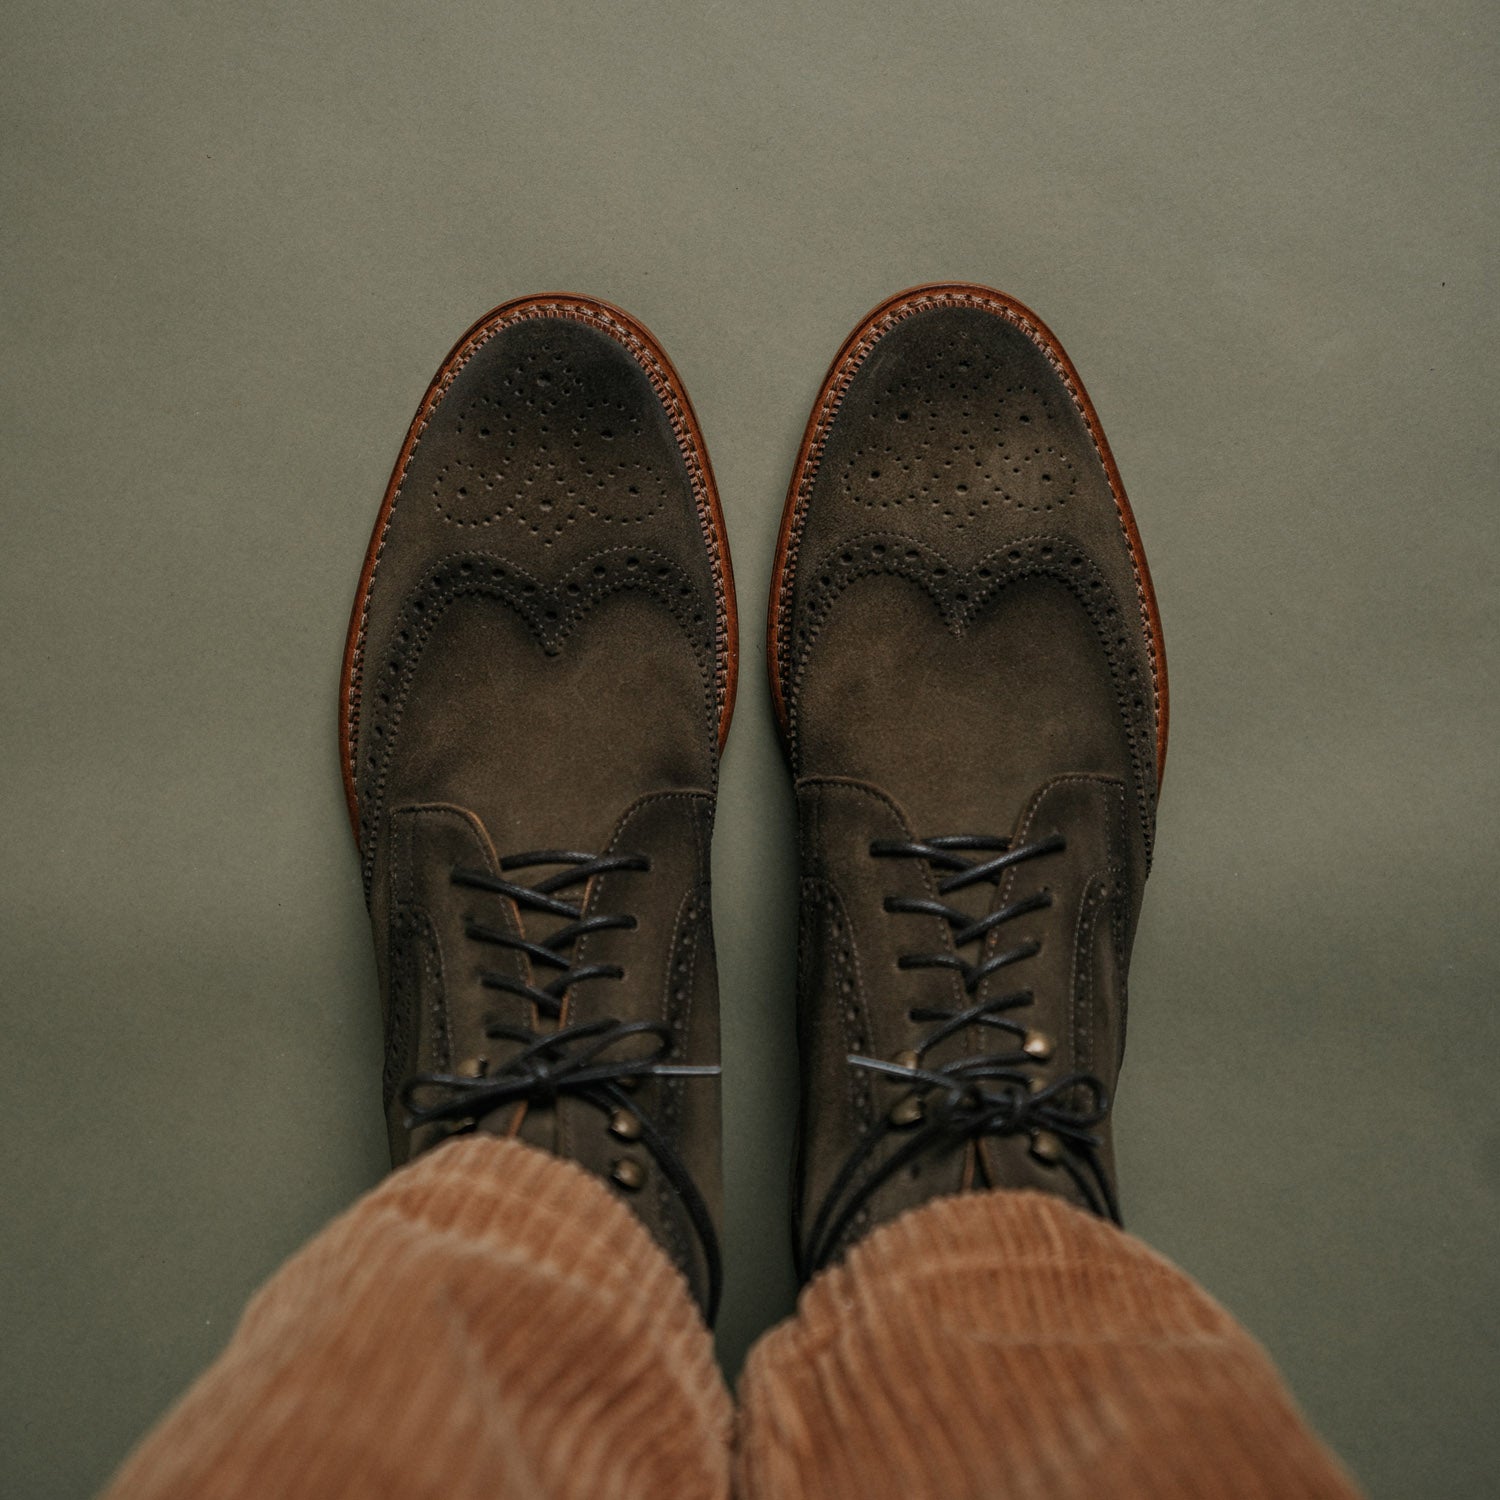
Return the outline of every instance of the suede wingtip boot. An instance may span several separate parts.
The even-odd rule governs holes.
[[[720,755],[733,707],[737,650],[733,584],[723,522],[703,438],[681,382],[655,338],[619,308],[568,293],[509,301],[473,325],[443,363],[411,423],[377,519],[352,612],[341,687],[340,755],[375,940],[387,1042],[384,1090],[393,1162],[475,1128],[512,1136],[580,1162],[627,1198],[685,1274],[710,1319],[718,1296],[720,1199],[717,994],[709,900],[709,853]]]
[[[1092,403],[1056,337],[1020,302],[984,287],[952,282],[915,288],[883,302],[848,337],[820,390],[794,471],[778,543],[767,636],[772,691],[798,798],[802,895],[799,991],[803,1100],[794,1214],[800,1271],[810,1276],[874,1225],[937,1195],[982,1187],[1037,1187],[1118,1219],[1108,1115],[1124,1041],[1126,971],[1150,857],[1167,730],[1167,689],[1160,620],[1135,521]]]

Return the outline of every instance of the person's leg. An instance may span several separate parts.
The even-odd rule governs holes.
[[[1357,1494],[1341,1467],[1307,1426],[1262,1348],[1195,1283],[1132,1236],[1051,1196],[1022,1190],[941,1198],[875,1230],[804,1291],[797,1316],[771,1332],[753,1349],[742,1379],[736,1493],[744,1500],[815,1496],[823,1500],[1001,1500],[1170,1500],[1174,1497],[1292,1500]]]
[[[727,542],[705,450],[687,396],[659,344],[625,313],[581,296],[551,295],[508,302],[473,326],[445,360],[413,420],[377,519],[352,611],[340,696],[340,756],[375,944],[386,1036],[385,1103],[393,1161],[416,1159],[295,1259],[255,1304],[226,1355],[122,1474],[119,1494],[217,1496],[708,1496],[724,1489],[728,1399],[711,1364],[707,1329],[719,1296],[720,1145],[717,992],[709,897],[709,854],[719,758],[732,710],[737,645]]]
[[[254,1299],[226,1350],[125,1464],[108,1493],[109,1500],[337,1500],[389,1495],[408,1500],[586,1500],[723,1496],[727,1491],[730,1401],[713,1358],[712,1341],[684,1281],[632,1211],[593,1176],[574,1164],[513,1141],[478,1135],[443,1146],[394,1174],[297,1254]]]
[[[1276,1495],[1345,1493],[1343,1477],[1301,1423],[1262,1352],[1204,1293],[1120,1230],[1110,1116],[1124,1049],[1128,963],[1154,846],[1157,799],[1167,746],[1167,671],[1154,591],[1131,509],[1093,406],[1059,341],[1017,300],[980,286],[948,284],[915,289],[884,302],[847,339],[816,401],[782,520],[771,601],[770,672],[798,801],[802,887],[798,1006],[803,1075],[795,1233],[805,1292],[800,1315],[757,1349],[746,1375],[741,1475],[749,1496]]]

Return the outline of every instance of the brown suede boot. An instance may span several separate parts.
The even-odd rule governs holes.
[[[1127,964],[1150,857],[1168,722],[1161,628],[1144,556],[1121,481],[1091,403],[1057,339],[1021,304],[980,286],[920,287],[883,303],[853,332],[832,367],[813,412],[788,495],[772,588],[769,649],[774,696],[799,799],[802,879],[800,1006],[804,1093],[795,1213],[801,1274],[811,1275],[874,1225],[934,1196],[985,1186],[1040,1188],[1117,1219],[1108,1114],[1123,1045]]]
[[[717,991],[709,905],[709,854],[719,758],[735,691],[736,629],[730,562],[709,462],[686,392],[656,340],[624,312],[579,296],[552,295],[509,302],[474,325],[445,360],[409,430],[376,524],[351,618],[342,689],[340,748],[376,945],[387,1037],[385,1089],[393,1161],[474,1128],[510,1135],[579,1161],[625,1196],[684,1272],[710,1319],[718,1298],[720,1173]]]

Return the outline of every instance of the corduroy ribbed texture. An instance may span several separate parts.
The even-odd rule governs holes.
[[[1297,1500],[1357,1494],[1336,1461],[1306,1426],[1262,1348],[1190,1279],[1130,1236],[1055,1199],[1031,1192],[992,1192],[939,1199],[877,1230],[805,1290],[795,1316],[759,1341],[741,1381],[736,1491],[755,1500],[915,1500],[922,1496],[951,1500],[1148,1500]]]
[[[444,1146],[395,1173],[295,1256],[253,1300],[227,1349],[125,1465],[108,1494],[111,1500],[373,1500],[481,1500],[585,1496],[606,1500],[721,1497],[727,1490],[732,1405],[713,1358],[712,1342],[682,1278],[624,1202],[575,1164],[509,1140],[474,1135]]]
[[[107,1500],[695,1500],[729,1494],[732,1408],[685,1282],[624,1203],[581,1168],[518,1143],[479,1136],[444,1145],[394,1174],[294,1257],[253,1301],[226,1351],[121,1469]],[[1060,1202],[1032,1193],[985,1193],[937,1200],[877,1230],[804,1291],[797,1313],[753,1349],[743,1380],[733,1489],[742,1500],[960,1500],[970,1497],[1287,1500],[1356,1495],[1340,1468],[1306,1426],[1261,1348],[1199,1288],[1135,1239]]]

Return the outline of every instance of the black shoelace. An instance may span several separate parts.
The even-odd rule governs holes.
[[[653,1157],[681,1204],[703,1248],[708,1284],[705,1313],[712,1323],[721,1291],[721,1257],[709,1210],[681,1157],[630,1095],[641,1079],[715,1076],[720,1068],[669,1063],[671,1032],[663,1022],[603,1019],[541,1031],[491,1018],[484,1031],[487,1037],[520,1045],[497,1069],[470,1076],[454,1073],[424,1073],[411,1078],[401,1091],[408,1130],[435,1123],[469,1126],[506,1105],[549,1104],[565,1096],[580,1100],[615,1118],[622,1112],[634,1121],[634,1135]],[[542,1017],[561,1023],[570,990],[584,982],[624,978],[624,969],[612,964],[575,964],[569,955],[580,940],[593,932],[637,927],[633,916],[602,914],[583,916],[582,905],[557,894],[615,870],[649,871],[650,860],[640,855],[594,855],[566,850],[543,850],[502,858],[499,875],[463,867],[452,870],[453,884],[508,897],[522,914],[539,913],[562,919],[562,925],[540,941],[471,920],[464,929],[468,939],[526,953],[533,971],[556,971],[544,985],[489,971],[480,976],[483,986],[528,1000]],[[509,873],[552,864],[566,868],[529,886],[506,877]],[[652,1044],[642,1051],[642,1037]]]
[[[933,1026],[913,1053],[893,1062],[851,1053],[847,1061],[903,1086],[904,1096],[866,1130],[826,1194],[799,1255],[801,1276],[809,1277],[833,1255],[850,1226],[879,1189],[925,1153],[989,1137],[1028,1135],[1035,1154],[1066,1169],[1091,1211],[1119,1222],[1114,1193],[1097,1155],[1101,1140],[1094,1132],[1111,1105],[1101,1080],[1080,1072],[1043,1084],[1035,1068],[1050,1056],[1052,1044],[1013,1015],[1033,1002],[1033,991],[1019,988],[956,1010],[921,1006],[907,1012],[914,1023]],[[988,976],[1037,954],[1041,943],[1028,938],[983,959],[984,939],[1003,924],[1053,905],[1050,893],[1042,890],[975,918],[942,900],[887,897],[883,907],[889,913],[938,917],[950,926],[953,951],[905,955],[898,961],[903,969],[947,968],[958,972],[966,995],[975,996]],[[918,841],[876,840],[869,849],[873,857],[920,859],[945,875],[936,888],[939,899],[981,882],[997,885],[1008,868],[1065,849],[1063,836],[1057,834],[1013,848],[1010,839],[985,835],[947,835]],[[942,1042],[972,1026],[1011,1046],[967,1055],[935,1068],[921,1060]],[[889,1136],[907,1132],[904,1142],[870,1170],[865,1170]],[[970,963],[961,952],[980,943],[980,960]]]

